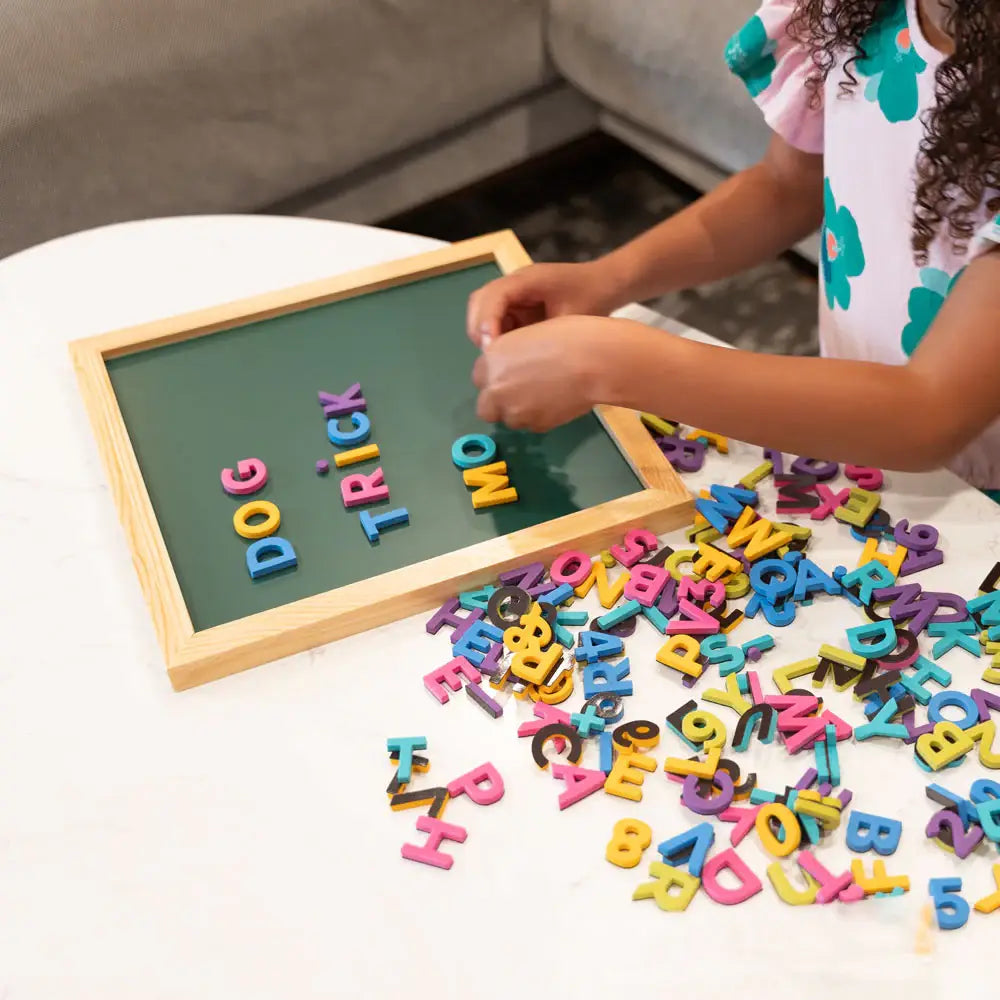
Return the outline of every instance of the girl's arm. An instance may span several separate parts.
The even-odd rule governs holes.
[[[685,423],[795,454],[908,471],[925,471],[943,466],[1000,414],[1000,253],[992,252],[974,262],[958,282],[908,364],[898,366],[843,360],[759,355],[668,337],[659,343],[642,335],[643,359],[609,374],[606,401],[662,414]]]
[[[799,151],[774,133],[762,162],[730,178],[707,195],[599,261],[617,292],[618,304],[646,300],[668,292],[724,278],[768,260],[792,246],[819,228],[823,214],[823,157]]]
[[[489,282],[470,296],[467,319],[468,335],[479,347],[513,330],[564,315],[605,315],[632,301],[652,298],[662,293],[719,279],[774,257],[817,229],[823,213],[822,157],[800,152],[775,134],[761,163],[732,177],[709,194],[621,248],[597,260],[581,264],[537,264]]]
[[[505,335],[477,360],[473,377],[480,391],[478,411],[482,419],[543,431],[587,412],[594,404],[607,403],[656,413],[685,424],[799,455],[907,471],[925,471],[945,464],[1000,414],[1000,252],[992,252],[971,263],[950,294],[932,326],[906,365],[762,355],[692,342],[631,321],[591,317],[562,317]]]

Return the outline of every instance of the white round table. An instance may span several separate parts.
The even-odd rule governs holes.
[[[930,810],[910,750],[880,741],[840,749],[845,781],[858,808],[904,820],[904,840],[887,868],[913,879],[909,897],[793,909],[778,901],[763,872],[770,861],[752,835],[738,850],[765,885],[760,895],[730,910],[699,894],[685,914],[662,914],[652,902],[630,902],[660,842],[696,824],[661,771],[664,757],[689,752],[666,732],[639,804],[600,792],[561,813],[555,800],[564,787],[531,761],[529,742],[514,735],[532,708],[505,695],[505,715],[494,722],[460,693],[442,707],[424,691],[421,676],[451,657],[445,635],[427,636],[421,616],[177,695],[171,691],[76,388],[65,344],[70,340],[431,249],[436,241],[357,226],[288,218],[194,217],[120,225],[55,241],[0,262],[0,319],[5,355],[0,371],[0,507],[4,561],[0,625],[0,998],[315,998],[632,996],[699,995],[920,997],[984,987],[999,918],[974,914],[963,931],[934,937],[933,955],[913,951],[929,875],[963,874],[969,903],[991,892],[993,853],[958,862],[922,837]],[[1000,552],[1000,532],[992,504],[944,473],[933,476],[891,476],[884,504],[894,515],[935,522],[945,539],[946,565],[918,577],[925,586],[969,595]],[[426,735],[432,767],[413,786],[441,785],[490,760],[505,779],[505,797],[487,808],[457,797],[442,817],[469,830],[466,842],[442,847],[456,859],[450,872],[404,861],[399,847],[425,841],[415,828],[418,811],[389,811],[387,736]],[[845,641],[843,629],[861,620],[846,600],[820,597],[789,630],[772,630],[761,620],[740,626],[739,642],[771,630],[779,644],[758,666],[768,692],[771,670]],[[691,695],[654,657],[663,639],[642,621],[627,644],[635,687],[626,718],[662,719]],[[603,857],[615,821],[632,815],[651,824],[654,840],[638,868],[626,872]],[[777,745],[739,756],[768,788],[780,790],[811,764],[811,754],[790,759]],[[816,558],[828,569],[857,562],[859,544],[833,519],[816,525]],[[734,442],[731,457],[713,456],[691,485],[731,482],[760,462],[758,450]],[[963,691],[975,685],[984,665],[955,650],[942,661]],[[816,853],[831,870],[844,870],[849,857],[840,832]],[[865,721],[849,694],[825,692],[829,706],[855,725]],[[982,768],[968,764],[935,779],[964,793]],[[728,847],[729,825],[719,824],[715,850]],[[732,732],[735,714],[716,708]],[[694,691],[718,686],[717,672]],[[596,746],[582,763],[596,768]]]

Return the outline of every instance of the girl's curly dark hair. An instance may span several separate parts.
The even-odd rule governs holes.
[[[956,50],[936,71],[936,108],[924,117],[925,133],[918,153],[916,201],[911,244],[918,264],[926,264],[929,247],[946,222],[948,235],[958,253],[965,251],[976,227],[976,216],[988,191],[1000,189],[1000,0],[953,0],[949,28]],[[858,82],[851,69],[858,55],[865,56],[860,41],[874,23],[893,9],[899,0],[800,0],[790,25],[790,35],[809,48],[815,69],[808,80],[814,103],[821,99],[822,85],[844,50],[851,52],[840,87],[842,95],[850,95]],[[986,206],[990,213],[1000,212],[1000,196],[992,196]]]

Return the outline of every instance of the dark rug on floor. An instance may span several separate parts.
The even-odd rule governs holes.
[[[513,229],[535,262],[593,260],[689,204],[697,194],[646,159],[614,139],[602,135],[587,138],[558,151],[419,208],[380,222],[386,227],[452,241],[506,228]],[[647,304],[665,314],[741,348],[777,353],[805,355],[817,353],[817,285],[813,268],[794,257],[782,257],[730,279],[662,297]]]

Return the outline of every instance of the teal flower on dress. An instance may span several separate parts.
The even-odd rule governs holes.
[[[908,301],[909,322],[902,331],[901,343],[903,351],[910,356],[933,323],[940,309],[964,270],[961,270],[952,277],[942,270],[935,268],[923,268],[920,272],[921,285],[911,290]]]
[[[869,78],[864,92],[867,100],[878,105],[888,121],[893,123],[912,120],[918,112],[918,93],[917,78],[927,68],[927,64],[914,49],[910,33],[905,0],[899,0],[892,12],[875,23],[861,39],[860,47],[867,55],[858,57],[853,66],[859,74]]]
[[[732,72],[741,78],[747,87],[751,96],[755,97],[765,90],[771,83],[776,64],[773,54],[776,48],[776,43],[768,37],[763,22],[759,16],[755,15],[728,42],[725,54],[727,64]]]
[[[1000,214],[998,214],[991,222],[987,222],[979,234],[984,240],[1000,243]]]
[[[829,307],[833,309],[835,303],[845,310],[849,308],[851,300],[850,278],[859,276],[865,269],[865,257],[856,222],[851,212],[845,206],[837,207],[828,177],[824,186],[824,223],[821,239],[821,258],[825,292]]]

